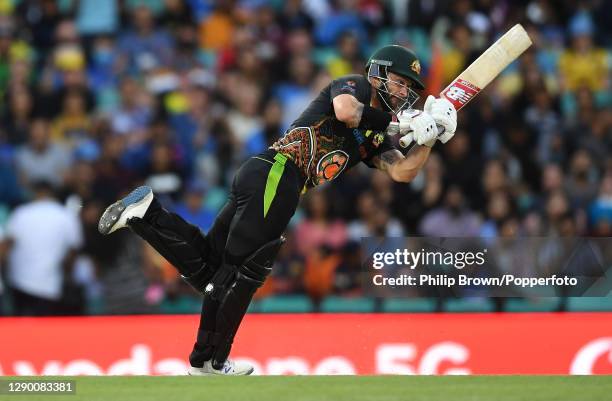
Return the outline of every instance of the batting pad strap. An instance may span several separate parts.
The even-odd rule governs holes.
[[[226,263],[224,263],[215,273],[210,282],[205,289],[205,295],[209,295],[212,299],[217,300],[221,300],[236,277],[237,267]]]
[[[275,161],[270,170],[267,179],[264,195],[264,219],[268,212],[274,198],[275,198],[278,186],[284,170],[287,157],[281,154],[282,153],[277,153],[274,157]]]

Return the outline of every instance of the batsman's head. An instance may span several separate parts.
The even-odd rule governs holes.
[[[372,55],[366,65],[366,71],[368,80],[376,89],[382,104],[391,111],[397,113],[402,110],[409,108],[419,99],[419,95],[412,88],[421,90],[425,88],[419,76],[421,70],[420,63],[416,55],[410,50],[402,46],[396,45],[387,45],[376,50]]]

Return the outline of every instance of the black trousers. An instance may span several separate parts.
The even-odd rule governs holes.
[[[10,291],[12,298],[14,313],[15,316],[56,316],[65,314],[61,302],[35,296],[12,287]]]
[[[218,215],[207,237],[210,252],[209,261],[213,263],[221,262],[238,265],[263,245],[280,237],[287,226],[297,207],[304,181],[297,167],[289,159],[286,164],[273,200],[266,215],[264,217],[264,194],[270,170],[274,162],[275,151],[269,150],[246,161],[237,172],[233,181],[228,201]]]
[[[280,237],[287,226],[297,207],[304,180],[297,167],[293,162],[288,159],[270,203],[270,187],[266,193],[270,172],[274,164],[277,151],[270,150],[249,159],[239,168],[233,181],[230,194],[227,202],[218,215],[209,233],[205,235],[196,227],[185,221],[180,216],[163,209],[155,199],[143,219],[137,225],[129,223],[135,231],[154,246],[156,242],[164,242],[169,246],[155,247],[185,276],[189,276],[200,269],[203,261],[213,269],[217,269],[223,264],[240,266],[246,259],[264,245]],[[204,351],[204,337],[206,332],[214,332],[214,317],[218,304],[204,300],[203,304],[197,340],[190,358],[192,365],[196,366],[209,359],[210,350]],[[264,196],[268,197],[267,210],[264,209]],[[151,235],[156,235],[153,241]]]

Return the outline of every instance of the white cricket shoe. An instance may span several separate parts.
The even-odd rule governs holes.
[[[128,220],[135,217],[142,218],[145,214],[154,197],[151,187],[146,186],[142,186],[137,188],[125,197],[109,206],[104,212],[100,218],[99,222],[98,229],[101,234],[106,235],[126,226]]]
[[[253,373],[254,367],[249,364],[241,362],[237,362],[227,359],[221,369],[214,369],[211,361],[206,361],[202,368],[190,367],[188,371],[188,375],[197,376],[213,376],[217,375],[226,376],[236,376],[249,375]]]

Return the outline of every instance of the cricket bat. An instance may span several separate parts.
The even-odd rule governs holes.
[[[511,63],[521,55],[525,50],[531,46],[532,42],[527,33],[520,24],[516,24],[492,45],[472,63],[441,92],[440,96],[449,100],[458,112],[469,102]],[[399,141],[400,145],[404,148],[408,147],[413,141],[413,134],[410,132],[402,137]]]

